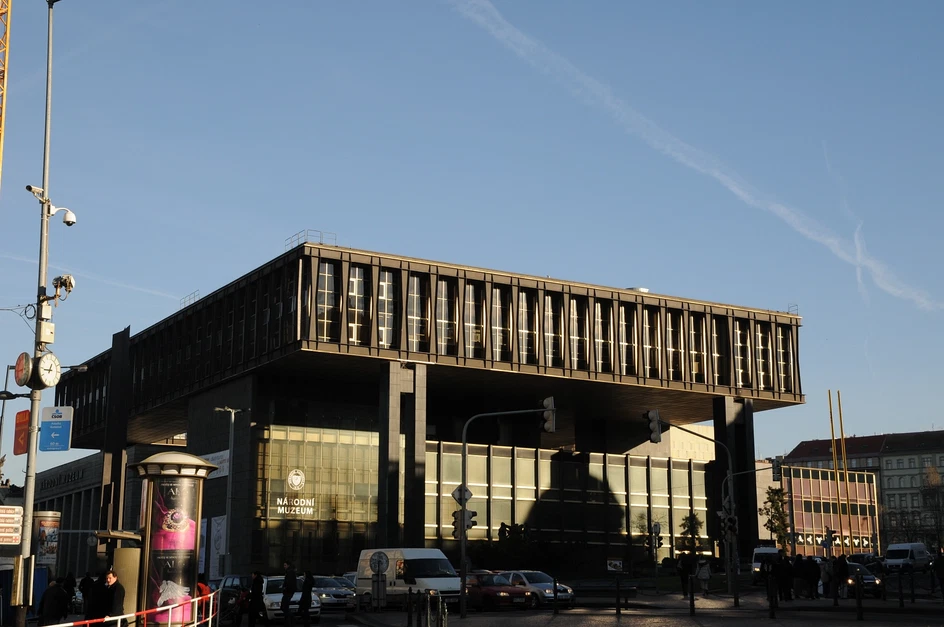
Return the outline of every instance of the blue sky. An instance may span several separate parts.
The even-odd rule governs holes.
[[[204,295],[282,252],[285,238],[306,228],[335,232],[341,245],[620,287],[645,285],[654,292],[777,310],[796,305],[803,318],[800,361],[807,406],[757,414],[757,453],[784,454],[799,440],[829,435],[826,391],[841,389],[847,434],[943,428],[937,401],[944,293],[939,260],[944,131],[941,116],[944,45],[937,30],[944,16],[941,3],[815,2],[749,5],[741,2],[583,3],[553,1],[365,3],[286,0],[270,3],[168,0],[147,2],[62,0],[56,7],[51,199],[79,215],[75,228],[51,223],[50,276],[68,271],[77,277],[77,290],[56,311],[56,351],[63,363],[77,363],[109,347],[111,334],[129,325],[135,333],[178,309],[180,298],[198,289]],[[23,186],[41,183],[46,3],[20,0],[13,9],[0,218],[0,308],[34,301],[39,207]],[[0,352],[10,363],[31,345],[31,330],[13,313],[0,311]],[[13,414],[27,403],[8,403],[2,450],[12,451]],[[24,458],[7,457],[6,475],[20,483]],[[41,454],[40,470],[64,462],[68,455]]]

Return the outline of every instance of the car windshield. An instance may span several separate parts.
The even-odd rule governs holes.
[[[887,552],[886,559],[908,559],[909,555],[909,550],[905,549],[894,549]]]
[[[485,586],[507,586],[511,584],[506,578],[501,575],[489,574],[480,574],[482,575],[477,575],[480,585]]]
[[[455,570],[447,559],[441,558],[433,558],[429,559],[416,559],[406,560],[404,567],[404,577],[421,578],[452,577],[457,577]]]
[[[343,587],[338,581],[332,578],[322,577],[315,577],[313,586],[317,588],[334,588]]]
[[[356,587],[354,581],[348,578],[344,577],[336,577],[335,580],[343,587]]]
[[[273,594],[282,592],[284,577],[280,577],[278,578],[270,578],[266,580],[265,594]]]
[[[553,579],[548,575],[542,572],[538,571],[529,571],[523,573],[524,575],[530,583],[553,583]]]

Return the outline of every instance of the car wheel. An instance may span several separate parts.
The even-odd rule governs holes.
[[[540,606],[540,601],[537,594],[532,592],[528,605],[532,609],[538,609]]]

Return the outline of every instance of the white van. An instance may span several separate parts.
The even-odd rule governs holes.
[[[453,567],[441,550],[433,548],[382,548],[362,550],[358,562],[356,588],[356,593],[362,605],[370,606],[372,591],[372,578],[371,557],[380,552],[386,556],[386,600],[388,605],[399,605],[404,603],[407,592],[411,587],[413,591],[436,590],[447,601],[458,601],[460,589],[460,580]]]
[[[780,550],[776,547],[755,547],[752,559],[752,583],[755,585],[760,583],[762,577],[761,566],[764,561],[773,562],[777,557]]]
[[[889,571],[906,570],[911,570],[924,572],[930,567],[931,557],[924,543],[901,543],[888,545],[885,557],[885,566]]]

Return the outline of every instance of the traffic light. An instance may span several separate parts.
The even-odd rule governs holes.
[[[663,545],[663,539],[661,535],[657,537],[657,548],[661,548]]]
[[[650,442],[655,443],[660,443],[662,438],[660,415],[658,410],[648,410],[644,416],[648,420],[650,432]]]
[[[456,510],[452,512],[453,519],[453,530],[452,534],[454,538],[459,539],[461,536],[461,532],[462,510]]]
[[[465,510],[465,515],[464,524],[466,529],[470,529],[476,525],[474,518],[477,514],[477,512],[472,510]]]
[[[545,432],[554,433],[556,429],[556,409],[553,397],[546,397],[543,402],[544,411],[543,414],[543,428]]]
[[[772,480],[775,482],[780,482],[782,479],[782,470],[781,466],[783,461],[776,459],[772,460]]]
[[[725,521],[725,531],[732,534],[736,536],[738,532],[738,521],[737,516],[733,515],[728,515]]]
[[[826,541],[830,547],[835,544],[835,530],[831,529],[827,527],[825,531],[826,531],[825,536]]]

